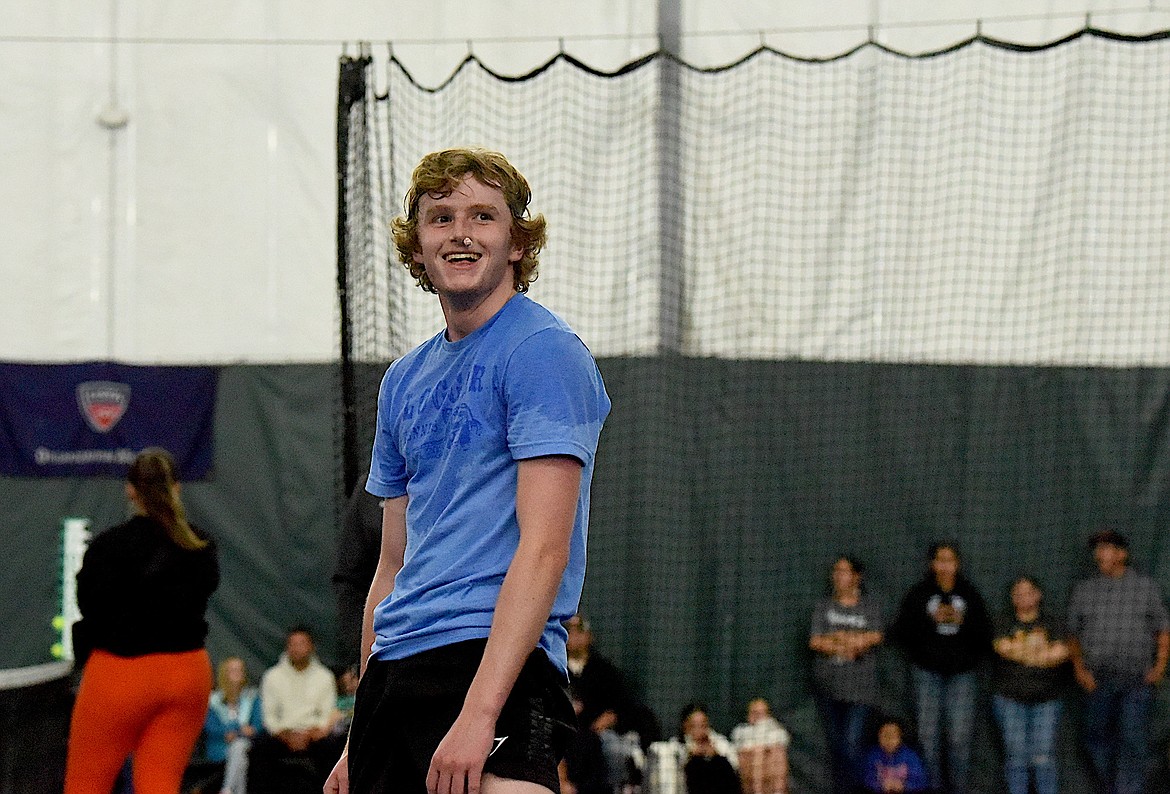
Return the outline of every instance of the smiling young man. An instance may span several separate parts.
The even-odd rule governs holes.
[[[424,290],[437,294],[447,328],[390,366],[382,383],[368,491],[384,499],[381,555],[366,606],[362,645],[371,652],[363,667],[349,743],[325,787],[327,794],[399,792],[443,794],[558,791],[557,764],[575,717],[567,693],[565,631],[561,623],[575,613],[583,583],[590,482],[599,432],[611,406],[595,363],[583,343],[562,320],[524,295],[535,276],[546,229],[543,217],[529,215],[530,190],[524,177],[500,154],[476,149],[457,149],[428,154],[415,170],[402,215],[392,223],[398,255]]]

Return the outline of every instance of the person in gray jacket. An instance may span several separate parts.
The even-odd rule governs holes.
[[[1149,742],[1149,718],[1155,688],[1164,678],[1170,653],[1170,620],[1160,589],[1150,577],[1130,569],[1128,540],[1116,530],[1104,529],[1089,539],[1099,574],[1081,581],[1074,587],[1068,612],[1070,650],[1076,681],[1085,693],[1084,740],[1102,791],[1119,794],[1136,794],[1144,791],[1151,762]]]

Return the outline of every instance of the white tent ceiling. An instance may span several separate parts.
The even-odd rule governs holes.
[[[625,1],[520,3],[467,0],[428,3],[319,0],[211,1],[195,4],[170,0],[46,1],[0,0],[0,207],[0,276],[0,361],[117,360],[134,363],[328,361],[336,356],[334,277],[334,125],[337,61],[347,41],[394,42],[394,53],[424,85],[439,85],[471,50],[494,71],[522,74],[562,50],[606,71],[657,48],[658,10],[654,4]],[[1080,2],[1069,0],[995,0],[960,2],[852,0],[828,5],[816,0],[687,0],[663,13],[681,25],[680,55],[691,64],[710,66],[731,62],[761,44],[804,57],[832,57],[870,39],[906,53],[935,50],[976,34],[1027,43],[1051,42],[1083,27],[1088,13],[1095,27],[1136,34],[1170,28],[1168,0]],[[97,122],[105,109],[125,115],[126,125],[111,131]]]

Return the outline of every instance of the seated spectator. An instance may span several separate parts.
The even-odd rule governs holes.
[[[261,696],[265,733],[253,739],[248,788],[252,794],[292,794],[296,792],[320,792],[342,749],[344,736],[333,735],[332,729],[338,718],[336,681],[332,672],[317,660],[312,634],[306,627],[296,626],[287,633],[285,650],[278,663],[263,674]]]
[[[929,781],[923,761],[917,752],[903,742],[903,733],[899,721],[886,719],[881,722],[878,732],[878,745],[870,750],[863,764],[863,779],[865,790],[869,792],[924,792],[929,790]]]
[[[610,783],[609,772],[601,737],[586,725],[580,723],[583,705],[579,698],[573,697],[573,706],[580,725],[566,747],[565,756],[558,766],[561,782],[561,794],[614,794],[622,789],[617,789]]]
[[[733,747],[727,738],[711,730],[706,708],[698,704],[691,704],[683,709],[680,719],[680,736],[666,741],[655,742],[650,746],[648,794],[740,794],[740,780],[736,770],[737,758]]]
[[[749,702],[747,710],[747,722],[734,727],[731,736],[731,742],[737,752],[740,776],[745,794],[785,794],[788,790],[788,766],[787,749],[790,739],[789,733],[772,715],[768,701],[763,698],[755,698]]]
[[[254,687],[249,687],[244,661],[237,657],[228,657],[221,662],[217,671],[217,689],[211,693],[204,729],[205,756],[208,761],[223,765],[223,776],[220,794],[245,794],[247,787],[248,754],[254,737],[263,730],[263,724],[259,693]]]
[[[352,721],[356,696],[360,676],[357,664],[344,669],[338,678],[338,694],[336,706],[338,714],[338,718],[333,727],[333,733],[339,735],[347,735]]]
[[[637,699],[616,666],[594,649],[594,637],[588,621],[579,613],[564,623],[568,635],[566,643],[571,692],[578,707],[579,730],[594,733],[600,745],[605,769],[601,773],[609,790],[619,792],[626,788],[635,788],[641,784],[645,749],[659,734],[657,722],[652,712]],[[582,766],[582,760],[596,757],[581,747],[583,754],[570,770],[570,777],[577,775],[579,780],[593,780],[599,774]],[[592,745],[591,740],[583,739],[578,744]]]
[[[582,701],[582,720],[593,728],[597,733],[610,728],[623,736],[632,732],[637,734],[643,750],[660,738],[659,727],[652,711],[639,701],[616,666],[595,649],[592,631],[588,620],[579,613],[563,623],[567,632],[566,648],[571,692]]]

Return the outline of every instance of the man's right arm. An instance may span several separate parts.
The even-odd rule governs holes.
[[[362,631],[362,652],[360,660],[360,673],[364,674],[368,655],[374,641],[374,613],[377,607],[393,590],[395,577],[403,566],[406,543],[406,510],[409,497],[404,496],[384,500],[382,522],[382,537],[378,562],[364,609]]]
[[[364,675],[369,652],[374,642],[374,613],[379,604],[392,592],[396,576],[403,566],[406,543],[406,510],[409,497],[403,496],[384,500],[383,504],[382,525],[382,537],[378,562],[364,609],[362,632],[362,652],[360,662],[360,674]],[[348,794],[348,739],[338,762],[326,781],[323,791],[327,794]]]

